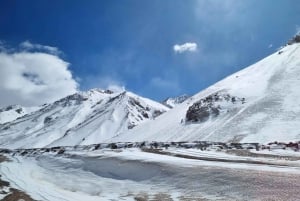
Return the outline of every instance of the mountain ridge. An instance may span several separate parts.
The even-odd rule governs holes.
[[[134,141],[148,140],[165,141],[184,141],[203,140],[227,142],[259,142],[264,143],[272,141],[294,141],[300,139],[300,132],[296,131],[300,128],[300,105],[295,101],[300,99],[300,60],[300,47],[299,42],[286,46],[279,51],[244,69],[229,76],[195,95],[189,98],[184,102],[173,109],[157,118],[155,122],[147,123],[132,130],[122,136],[117,140],[121,141],[127,139]],[[239,104],[230,100],[225,100],[212,102],[212,105],[207,104],[200,108],[204,111],[195,111],[199,114],[206,114],[206,120],[194,122],[187,119],[187,112],[191,107],[198,108],[194,105],[200,101],[204,102],[208,97],[213,96],[218,93],[222,93],[238,100]],[[212,109],[220,107],[220,115],[215,115]]]
[[[0,134],[1,138],[0,145],[2,147],[26,148],[30,146],[35,147],[41,147],[65,145],[90,144],[110,139],[123,132],[149,120],[152,120],[162,113],[169,109],[165,106],[152,100],[141,97],[131,92],[124,91],[122,92],[116,92],[93,89],[86,92],[79,92],[61,99],[50,104],[47,104],[39,110],[21,117],[13,121],[2,124],[0,124]]]
[[[236,142],[248,142],[267,143],[273,141],[296,141],[300,139],[300,105],[297,101],[300,97],[300,45],[296,36],[292,42],[269,56],[229,76],[209,87],[190,97],[183,96],[178,98],[170,98],[165,100],[165,104],[169,103],[173,104],[172,109],[162,104],[126,91],[114,92],[110,90],[94,89],[84,92],[78,92],[48,104],[26,111],[20,106],[8,107],[1,110],[0,115],[2,119],[0,123],[0,146],[4,148],[22,148],[85,145],[104,142],[153,141],[197,141]],[[8,115],[4,112],[13,113]]]

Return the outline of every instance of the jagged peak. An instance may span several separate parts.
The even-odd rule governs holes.
[[[188,99],[190,96],[186,94],[182,94],[182,95],[174,97],[169,97],[165,99],[162,103],[164,105],[170,108],[172,108]]]

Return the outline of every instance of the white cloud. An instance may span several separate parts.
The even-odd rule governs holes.
[[[13,104],[20,104],[26,106],[39,105],[47,102],[51,102],[77,91],[78,83],[73,79],[72,74],[68,68],[69,64],[61,59],[57,56],[46,53],[36,52],[26,52],[26,51],[10,53],[6,51],[2,51],[0,54],[0,91],[1,97],[0,102],[0,106],[3,106]]]
[[[61,51],[56,47],[48,46],[46,45],[34,44],[29,41],[25,41],[20,44],[20,47],[26,50],[31,50],[44,51],[51,54],[56,55],[62,54],[61,53]]]
[[[126,86],[117,85],[111,84],[113,85],[108,85],[107,89],[108,89],[115,92],[122,92],[126,90],[125,87]]]
[[[102,75],[96,75],[94,76],[88,76],[83,78],[83,80],[87,89],[91,88],[95,88],[108,89],[115,92],[121,92],[126,90],[124,83],[119,80],[115,77]]]
[[[194,43],[189,42],[185,43],[181,45],[176,44],[176,45],[173,46],[173,51],[174,49],[175,53],[192,52],[198,51],[197,50],[197,44],[195,43]]]

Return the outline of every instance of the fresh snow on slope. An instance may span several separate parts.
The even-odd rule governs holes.
[[[0,124],[3,124],[17,119],[18,118],[30,113],[38,110],[41,107],[23,107],[19,105],[10,105],[12,106],[3,107],[5,108],[0,108]]]
[[[299,102],[300,96],[300,43],[294,43],[283,48],[279,51],[256,63],[228,77],[184,101],[171,110],[167,107],[161,104],[126,91],[120,92],[114,92],[107,90],[93,89],[89,91],[77,93],[36,109],[29,110],[5,109],[0,112],[0,147],[8,148],[57,146],[70,145],[84,145],[105,142],[154,141],[189,141],[200,140],[224,142],[250,142],[267,143],[273,141],[280,141],[287,142],[300,140],[300,106]]]
[[[59,100],[51,104],[46,105],[38,111],[26,115],[14,121],[3,124],[0,124],[0,135],[1,139],[0,144],[1,147],[15,148],[26,147],[38,147],[68,145],[92,144],[101,142],[110,139],[119,135],[127,130],[147,121],[152,120],[162,113],[169,109],[163,105],[145,98],[140,97],[130,92],[122,92],[114,93],[111,91],[94,89],[86,92],[79,92]]]
[[[254,142],[266,143],[272,141],[294,141],[300,139],[300,98],[300,45],[298,43],[288,46],[260,61],[230,76],[201,92],[195,95],[173,109],[157,118],[155,121],[146,123],[132,130],[116,139],[118,141],[141,141],[145,140],[168,141],[182,141],[199,140],[222,141],[231,141]],[[189,115],[192,120],[187,121],[187,111],[191,108]]]
[[[170,108],[174,108],[175,107],[186,100],[187,98],[188,100],[189,96],[185,94],[177,97],[170,97],[164,100],[162,103],[166,106]]]
[[[25,192],[36,200],[55,201],[68,200],[72,201],[113,200],[137,200],[143,194],[146,198],[140,200],[172,200],[176,201],[189,200],[218,200],[277,200],[281,198],[285,200],[299,200],[299,167],[299,161],[274,160],[265,158],[253,158],[253,161],[272,162],[278,165],[268,164],[246,164],[235,162],[221,162],[217,160],[221,158],[249,160],[245,157],[233,156],[223,153],[201,151],[193,149],[171,149],[166,151],[182,153],[193,156],[206,156],[217,159],[213,161],[197,160],[144,152],[139,149],[132,149],[116,150],[74,151],[70,150],[63,154],[47,153],[22,156],[16,153],[6,156],[11,160],[1,163],[0,169],[1,179],[9,182],[11,186]]]

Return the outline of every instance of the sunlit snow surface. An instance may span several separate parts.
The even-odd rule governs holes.
[[[95,89],[75,94],[57,101],[51,104],[44,105],[41,109],[12,121],[11,120],[17,118],[16,112],[0,114],[0,148],[22,148],[85,145],[104,142],[169,141],[192,141],[196,140],[222,142],[256,142],[265,144],[273,141],[287,142],[300,140],[300,44],[296,43],[285,47],[277,52],[254,64],[226,78],[186,100],[171,110],[163,105],[145,98],[136,95],[130,92],[120,92],[116,93]],[[203,122],[190,122],[185,120],[188,109],[196,103],[217,93],[229,95],[243,101],[214,101],[216,107],[220,106],[220,114],[216,116],[211,116]]]
[[[226,142],[230,141],[251,142],[268,143],[276,140],[285,142],[296,141],[300,139],[300,66],[300,44],[294,44],[284,47],[279,53],[277,52],[254,64],[230,76],[188,99],[184,102],[173,109],[157,118],[155,121],[146,123],[130,131],[124,135],[120,135],[116,140],[123,141],[123,140],[136,141],[148,140],[163,141],[190,141],[197,140],[220,141]],[[245,98],[245,104],[230,104],[222,106],[226,112],[221,113],[219,116],[210,118],[204,122],[193,123],[185,122],[186,110],[197,101],[218,92],[226,93],[241,98]]]
[[[138,149],[133,148],[124,150],[71,151],[67,151],[63,156],[50,153],[32,156],[9,156],[12,161],[1,163],[0,170],[3,180],[9,181],[12,187],[22,190],[37,200],[48,200],[55,201],[68,200],[72,201],[107,200],[133,200],[139,196],[148,196],[149,200],[158,196],[175,200],[191,200],[203,198],[211,200],[264,200],[278,198],[286,200],[300,199],[298,192],[300,185],[298,181],[300,177],[300,161],[273,160],[261,158],[257,159],[253,158],[254,161],[274,162],[276,165],[228,163],[213,161],[194,160],[144,152]],[[222,152],[208,151],[202,151],[194,149],[169,149],[168,152],[175,153],[181,153],[194,156],[204,156],[216,159],[220,158],[249,160],[249,158],[230,155]]]
[[[97,143],[112,139],[122,133],[134,127],[147,121],[155,119],[158,115],[170,109],[165,106],[156,102],[136,95],[130,92],[112,92],[95,89],[84,92],[79,92],[50,104],[45,105],[38,110],[15,120],[4,124],[0,124],[0,148],[25,148],[53,146],[81,145],[85,145]]]

